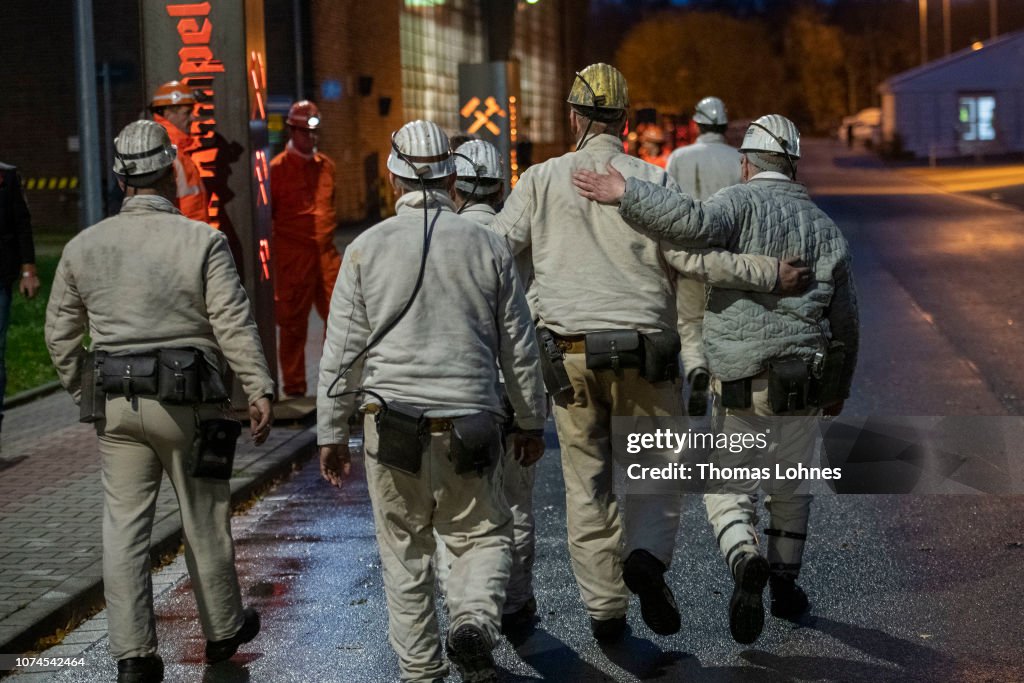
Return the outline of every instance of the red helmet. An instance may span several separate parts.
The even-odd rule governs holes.
[[[156,90],[151,100],[150,107],[154,108],[183,105],[194,105],[197,101],[193,90],[186,85],[177,80],[173,80],[162,85]]]
[[[319,110],[315,104],[308,100],[301,100],[293,104],[289,110],[286,121],[287,125],[308,130],[316,130],[319,126],[321,122],[321,116]]]

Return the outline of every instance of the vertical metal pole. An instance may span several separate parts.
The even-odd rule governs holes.
[[[74,0],[74,11],[76,88],[78,109],[80,156],[80,188],[81,195],[80,228],[88,227],[102,219],[100,157],[97,114],[96,79],[92,4],[92,0]]]
[[[292,0],[293,16],[293,34],[296,88],[296,101],[301,100],[305,98],[305,92],[303,68],[304,64],[303,51],[303,39],[301,5],[301,0]]]
[[[113,189],[116,184],[116,178],[113,173],[113,141],[112,118],[111,73],[110,61],[104,60],[101,69],[103,86],[104,118],[103,160],[105,168],[105,174],[107,181],[107,191],[106,195],[107,201],[114,194]],[[107,214],[113,214],[113,207],[107,206]]]
[[[950,6],[951,0],[943,0],[943,18],[944,40],[944,55],[948,56],[951,52],[951,8]]]
[[[998,13],[997,0],[990,0],[990,37],[995,38],[998,34]]]
[[[928,59],[927,15],[927,0],[919,0],[919,24],[920,52],[921,64],[927,63]]]

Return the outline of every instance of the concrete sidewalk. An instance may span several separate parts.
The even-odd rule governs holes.
[[[61,390],[37,400],[5,410],[0,468],[0,654],[21,654],[36,646],[40,638],[66,633],[103,607],[101,526],[103,497],[97,439],[92,426],[78,422],[78,409],[67,393]],[[304,425],[280,426],[298,413],[310,413],[316,401],[312,397],[275,405],[276,426],[267,442],[259,447],[252,446],[245,429],[239,443],[231,485],[233,502],[238,505],[315,453],[315,429]],[[180,553],[181,527],[176,497],[165,476],[158,499],[151,544],[154,561]],[[311,393],[315,389],[325,327],[314,311],[310,313],[306,350],[307,382]],[[347,226],[336,234],[336,244],[341,251],[366,226]]]
[[[3,456],[8,459],[28,456],[0,473],[0,654],[26,653],[39,639],[69,629],[102,607],[101,556],[101,522],[103,499],[97,441],[93,427],[77,422],[77,408],[66,393],[62,392],[5,412]],[[244,436],[240,439],[231,486],[235,504],[246,501],[256,490],[290,471],[294,463],[314,453],[315,433],[310,427],[276,427],[265,444],[256,448]],[[152,541],[154,559],[177,553],[181,542],[181,526],[174,491],[165,477],[158,499]]]

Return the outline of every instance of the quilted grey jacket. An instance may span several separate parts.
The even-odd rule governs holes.
[[[817,349],[823,348],[825,337],[845,342],[847,355],[843,376],[844,395],[848,395],[857,356],[859,337],[858,312],[848,244],[836,224],[812,202],[804,186],[786,179],[761,176],[745,184],[725,188],[703,203],[650,182],[629,178],[620,206],[620,215],[634,227],[658,239],[664,239],[686,247],[719,246],[739,253],[771,255],[780,259],[797,257],[813,268],[816,283],[800,297],[782,297],[772,294],[716,288],[711,289],[705,316],[704,339],[711,370],[725,382],[759,374],[773,358],[796,354],[809,361]]]

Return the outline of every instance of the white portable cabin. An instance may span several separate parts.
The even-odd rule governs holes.
[[[890,147],[898,139],[902,150],[920,157],[947,157],[1024,151],[1024,32],[1015,32],[974,46],[891,77],[879,86],[882,102],[882,139]]]

